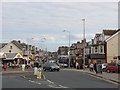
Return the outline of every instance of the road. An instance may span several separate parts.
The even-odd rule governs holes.
[[[112,84],[106,81],[102,80],[96,78],[86,74],[87,73],[83,73],[75,71],[67,71],[62,70],[59,72],[44,72],[44,74],[46,77],[48,79],[52,82],[56,83],[54,84],[59,84],[65,87],[72,88],[118,88],[118,85]]]
[[[2,88],[118,88],[118,85],[110,83],[106,81],[102,80],[99,79],[86,74],[87,73],[85,73],[74,71],[60,70],[59,72],[55,71],[57,72],[48,72],[50,71],[43,72],[44,76],[45,74],[46,80],[42,80],[32,79],[31,80],[21,77],[24,76],[29,76],[34,74],[30,72],[28,73],[11,74],[3,74],[2,79],[3,79],[2,81],[3,85],[2,83]]]

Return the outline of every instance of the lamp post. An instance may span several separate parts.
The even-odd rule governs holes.
[[[69,46],[68,51],[69,63],[69,69],[70,67],[70,31],[64,30],[62,31],[64,32],[68,32],[69,34]]]
[[[85,44],[84,42],[83,54],[83,69],[85,69]],[[82,19],[83,23],[83,40],[85,40],[85,19]]]

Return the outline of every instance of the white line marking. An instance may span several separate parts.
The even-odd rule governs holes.
[[[55,83],[49,80],[47,80],[48,82],[53,84]]]
[[[31,80],[28,81],[41,85],[42,84]]]
[[[62,88],[69,88],[61,85],[58,85]]]
[[[51,86],[53,85],[48,85],[49,87],[56,88],[60,88],[62,87]]]
[[[28,80],[31,82],[35,82],[36,81]]]

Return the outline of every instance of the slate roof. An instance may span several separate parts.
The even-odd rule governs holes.
[[[19,53],[5,53],[6,57],[7,58],[11,58],[12,59]]]
[[[23,45],[21,45],[18,41],[14,40],[10,42],[12,43],[18,47],[18,48],[22,50],[23,49]]]
[[[0,43],[0,49],[4,47],[4,46],[8,44],[9,43]]]

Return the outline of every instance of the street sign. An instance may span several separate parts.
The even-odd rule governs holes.
[[[41,79],[42,75],[41,69],[39,68],[37,72],[37,78],[40,79]]]

